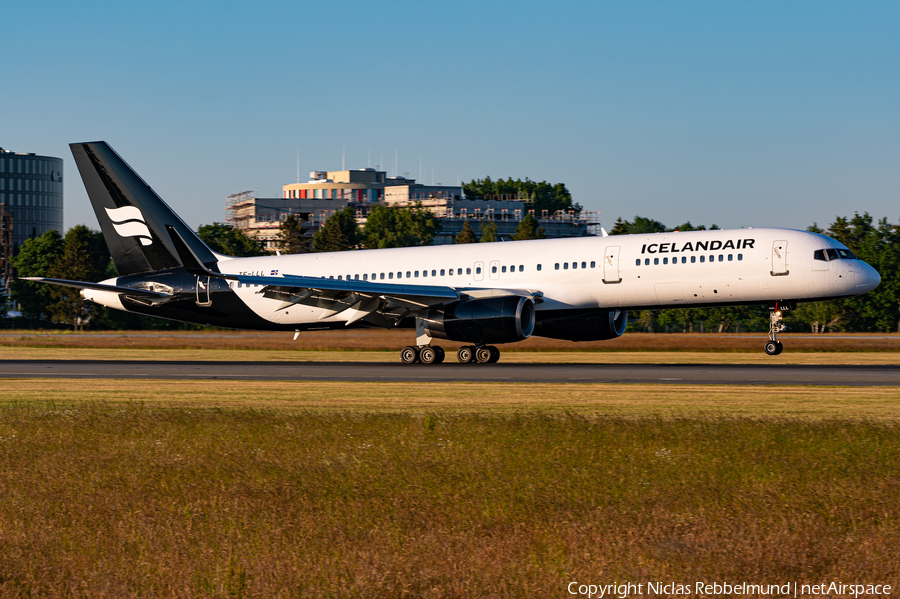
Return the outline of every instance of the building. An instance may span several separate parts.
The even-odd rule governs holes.
[[[39,236],[49,230],[63,231],[63,192],[62,183],[63,161],[59,158],[12,152],[0,148],[0,295],[8,297],[12,274],[11,260],[17,250],[27,239]]]
[[[386,172],[369,168],[357,170],[327,171],[312,171],[309,182],[283,185],[283,198],[255,198],[250,191],[229,196],[226,205],[228,223],[261,242],[266,250],[273,252],[278,248],[280,224],[290,215],[297,215],[308,225],[306,234],[311,237],[332,214],[349,206],[355,209],[359,225],[365,224],[369,208],[373,205],[405,206],[420,205],[434,213],[441,221],[441,230],[435,237],[434,244],[452,244],[467,220],[477,234],[483,221],[492,221],[497,225],[498,235],[508,238],[513,235],[519,223],[531,211],[529,202],[518,200],[466,199],[460,186],[428,186],[403,177],[386,178]],[[576,212],[549,214],[535,214],[548,237],[568,237],[594,234],[599,227],[599,213]]]
[[[12,241],[15,249],[30,238],[39,236],[49,230],[63,231],[63,160],[59,158],[11,152],[0,148],[0,205],[12,214],[13,224]]]

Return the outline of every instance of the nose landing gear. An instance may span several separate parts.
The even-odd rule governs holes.
[[[774,308],[770,308],[770,316],[769,339],[765,344],[764,349],[767,354],[772,356],[779,355],[783,350],[783,344],[777,340],[777,333],[784,331],[786,327],[782,322],[782,311],[776,302]]]

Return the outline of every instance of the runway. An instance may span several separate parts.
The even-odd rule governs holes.
[[[436,383],[471,382],[676,384],[703,385],[812,385],[835,386],[900,386],[900,366],[741,365],[577,364],[518,364],[464,365],[453,362],[437,365],[404,365],[399,363],[345,362],[147,361],[37,360],[8,360],[0,362],[0,378],[165,379],[198,379],[280,381],[405,382]]]

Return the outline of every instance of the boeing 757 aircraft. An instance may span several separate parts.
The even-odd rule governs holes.
[[[629,310],[768,304],[771,320],[765,353],[778,356],[784,348],[776,335],[783,330],[782,312],[795,309],[797,302],[826,300],[863,294],[880,285],[880,275],[835,239],[809,232],[773,228],[699,231],[524,241],[237,258],[214,253],[104,141],[70,145],[119,276],[99,283],[37,278],[31,280],[79,288],[84,299],[112,308],[186,322],[243,329],[301,331],[352,327],[415,328],[416,342],[400,351],[403,363],[441,363],[446,355],[435,339],[464,342],[456,356],[461,363],[495,363],[501,355],[494,345],[524,340],[533,335],[572,341],[607,340],[624,334]]]

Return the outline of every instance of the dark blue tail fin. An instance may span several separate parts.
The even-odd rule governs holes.
[[[215,255],[196,235],[105,141],[69,144],[116,267],[120,276],[179,267],[183,265],[176,247],[167,231],[167,227],[174,229],[196,257],[209,267],[217,262]]]

